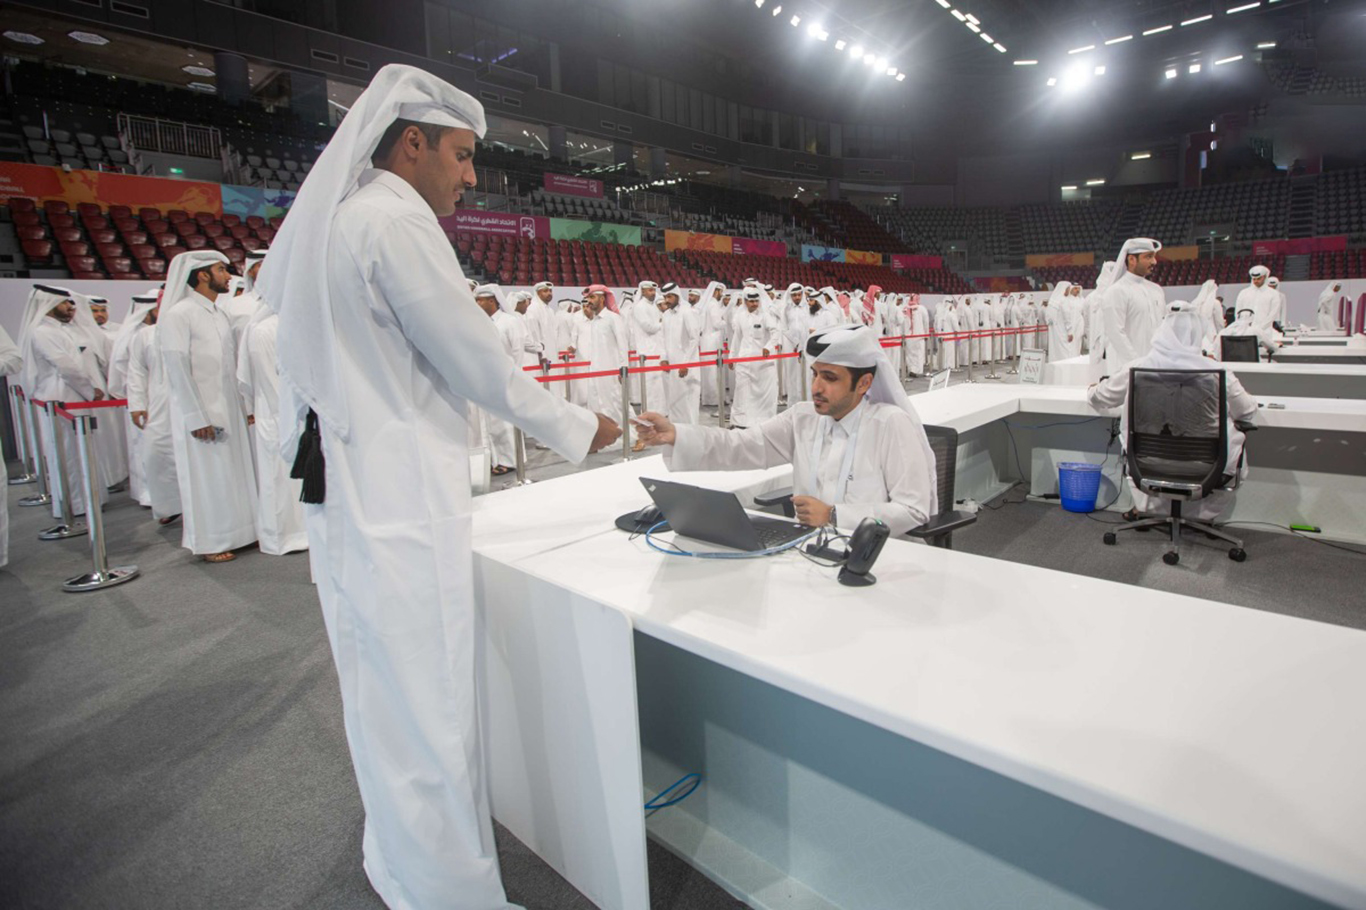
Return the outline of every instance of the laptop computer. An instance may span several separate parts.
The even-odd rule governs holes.
[[[814,529],[789,520],[754,517],[747,514],[735,494],[674,482],[640,477],[642,484],[676,533],[695,539],[748,552],[780,546],[810,533]]]

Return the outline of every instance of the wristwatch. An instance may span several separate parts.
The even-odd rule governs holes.
[[[837,527],[837,522],[836,507],[832,505],[830,513],[828,524],[833,527]]]

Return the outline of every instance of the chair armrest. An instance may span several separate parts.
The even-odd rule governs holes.
[[[754,502],[757,506],[764,507],[777,506],[782,505],[792,499],[794,494],[792,487],[783,487],[758,495],[754,497]]]
[[[924,539],[937,536],[955,531],[976,522],[978,517],[976,513],[957,510],[953,510],[935,517],[918,527],[907,532],[907,536],[919,539]]]
[[[1236,429],[1245,433],[1255,431],[1259,429],[1258,425],[1251,420],[1235,420],[1234,423]]]

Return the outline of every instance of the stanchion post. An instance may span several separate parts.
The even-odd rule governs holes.
[[[18,504],[22,507],[48,506],[52,502],[47,472],[47,465],[36,427],[37,416],[34,412],[36,407],[31,399],[25,398],[25,428],[29,437],[29,445],[32,450],[38,479],[38,492],[20,499]]]
[[[801,400],[805,401],[809,399],[808,383],[809,375],[809,371],[805,359],[806,356],[804,351],[800,351],[797,358],[799,366],[801,396]]]
[[[716,353],[716,376],[718,401],[717,410],[718,426],[725,428],[727,424],[726,417],[726,367],[724,363],[724,355],[719,344]]]
[[[973,376],[972,340],[971,338],[972,332],[968,331],[968,337],[967,375],[964,382],[969,383],[975,383],[976,381]]]
[[[1013,331],[1015,338],[1013,357],[1013,364],[1007,371],[1007,375],[1017,375],[1019,371],[1018,368],[1020,357],[1021,343],[1021,335],[1018,325]]]
[[[514,442],[515,468],[518,485],[526,485],[530,483],[526,476],[526,466],[525,439],[524,435],[519,427],[514,426]]]
[[[620,371],[621,403],[621,429],[622,459],[624,463],[630,460],[631,445],[630,416],[629,370],[628,366],[621,366]]]
[[[51,490],[54,501],[59,507],[61,524],[40,532],[39,539],[46,540],[58,540],[85,535],[87,531],[87,523],[77,522],[73,516],[70,503],[70,479],[66,476],[65,460],[63,456],[60,432],[60,422],[55,414],[59,403],[48,401],[44,407],[45,418],[53,444],[52,448],[56,465],[52,473],[53,486]],[[87,501],[87,514],[91,505]]]
[[[98,470],[92,451],[91,433],[95,428],[95,418],[83,411],[74,421],[73,431],[76,433],[86,499],[87,517],[93,564],[92,572],[66,579],[62,590],[75,593],[90,591],[121,584],[138,576],[139,570],[136,565],[122,566],[111,569],[108,565],[104,539]]]
[[[571,381],[565,379],[564,384],[564,393],[566,401],[570,400],[570,396],[571,392],[570,387]],[[560,354],[562,362],[566,364],[571,362],[571,355],[567,354]],[[569,376],[569,371],[567,367],[565,369],[565,374]]]
[[[642,372],[638,374],[640,381],[640,388],[641,410],[643,412],[649,409],[647,398],[647,388],[646,373]],[[639,362],[639,366],[643,368],[648,365],[647,356],[643,353],[638,355]]]
[[[995,372],[995,344],[999,336],[997,329],[993,328],[990,331],[990,337],[992,353],[992,359],[988,363],[988,374],[983,378],[987,380],[995,380],[999,381],[1003,378]]]
[[[18,387],[12,385],[9,389],[11,401],[11,412],[14,416],[15,424],[13,428],[19,459],[20,473],[8,479],[8,485],[21,485],[31,483],[36,480],[26,432],[24,409],[25,400]]]
[[[787,404],[787,398],[785,389],[784,372],[784,365],[776,363],[777,371],[778,401]],[[783,351],[780,344],[777,349],[780,354]]]

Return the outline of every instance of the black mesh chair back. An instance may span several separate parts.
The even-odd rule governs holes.
[[[956,464],[956,452],[958,441],[958,432],[951,428],[935,426],[924,426],[925,431],[936,461],[937,498],[940,516],[952,510],[955,500]]]
[[[1258,337],[1254,335],[1234,335],[1230,336],[1220,336],[1221,361],[1226,362],[1259,362],[1259,344]]]
[[[1226,375],[1223,370],[1171,370],[1131,369],[1130,374],[1127,459],[1131,477],[1142,488],[1155,492],[1169,492],[1194,499],[1203,497],[1222,484],[1227,456]]]

